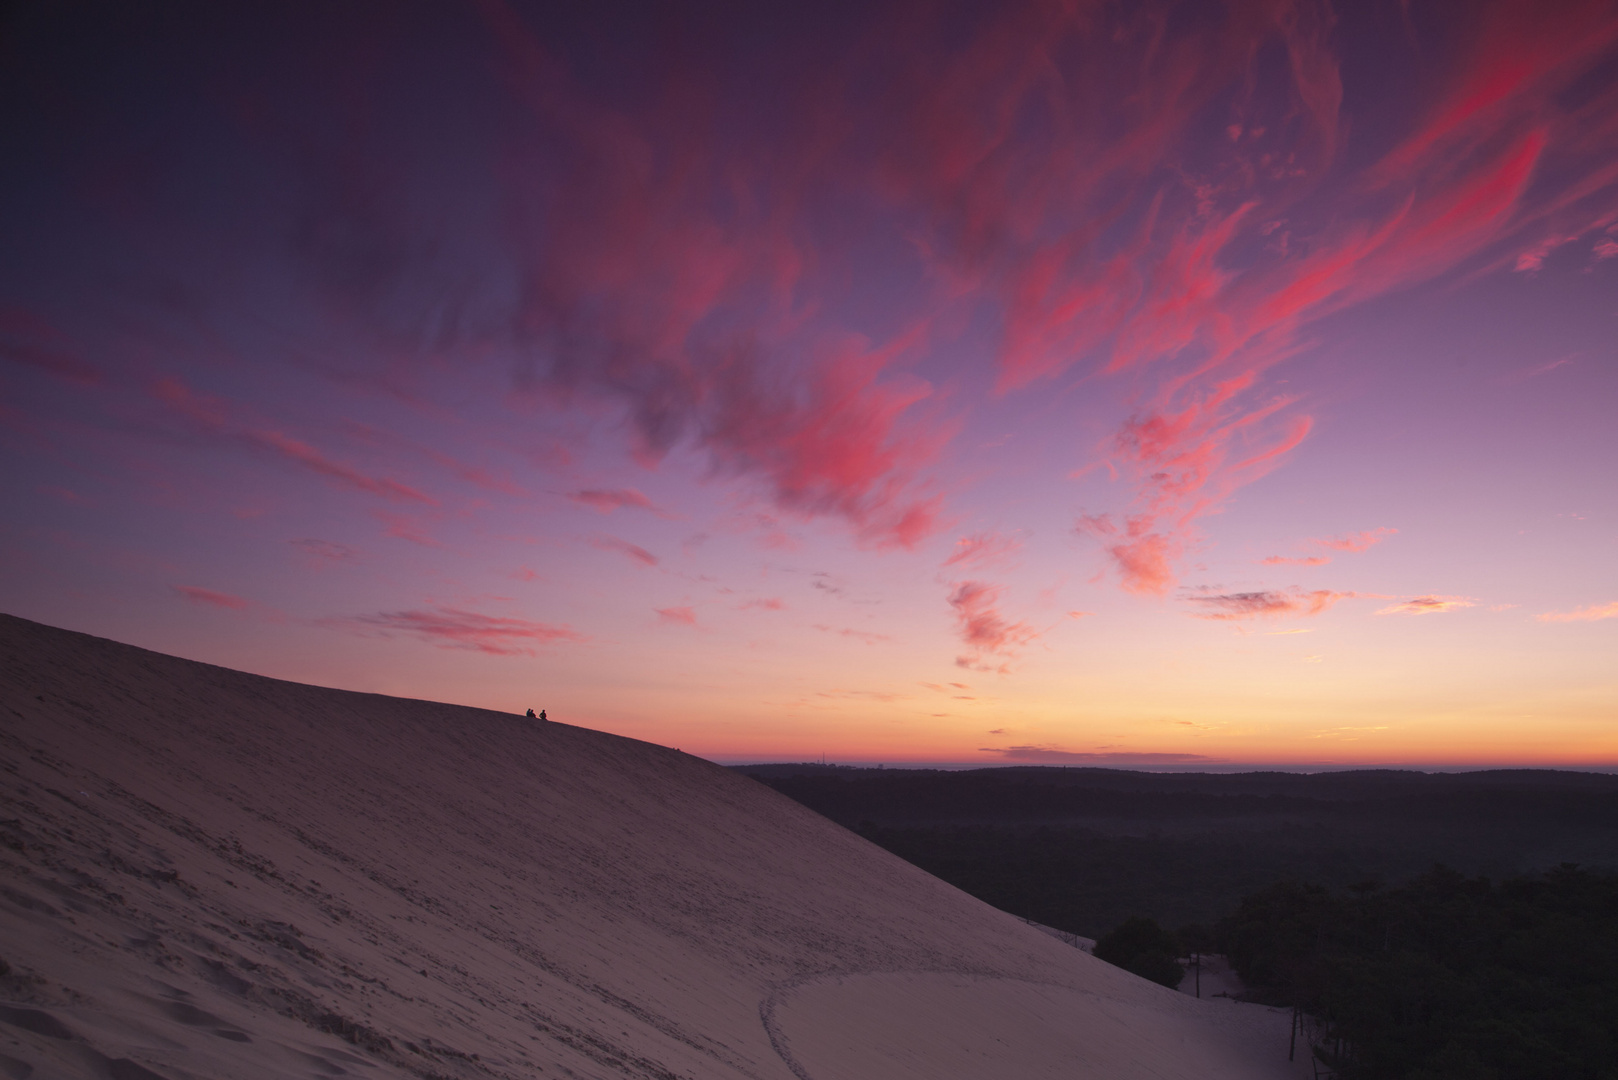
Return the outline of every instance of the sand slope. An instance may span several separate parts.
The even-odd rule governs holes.
[[[1262,1008],[1190,999],[1136,979],[964,895],[752,781],[673,750],[575,727],[455,706],[322,689],[234,672],[0,616],[0,959],[0,1075],[11,1077],[441,1077],[762,1078],[1287,1077],[1285,1016]]]

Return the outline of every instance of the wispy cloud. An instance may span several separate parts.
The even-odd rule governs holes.
[[[236,595],[194,586],[174,585],[172,589],[189,601],[207,606],[211,606],[235,610],[244,610],[252,606],[252,602]]]
[[[1138,764],[1214,763],[1222,759],[1191,753],[1115,751],[1095,752],[1079,752],[1067,751],[1046,746],[1024,745],[1004,748],[979,748],[979,752],[999,755],[1003,758],[1016,761],[1050,763],[1080,763],[1101,765]]]
[[[286,459],[341,485],[391,500],[432,504],[436,501],[415,489],[389,478],[369,476],[353,468],[331,460],[308,444],[277,431],[264,429],[243,431],[240,436],[250,443],[271,449]]]
[[[835,689],[828,691],[817,692],[817,696],[826,698],[841,699],[868,700],[886,703],[901,700],[901,696],[891,692],[862,690],[850,690]]]
[[[1611,618],[1618,618],[1618,600],[1603,605],[1592,605],[1569,612],[1547,612],[1536,616],[1537,620],[1547,622],[1599,621]]]
[[[640,546],[610,535],[598,534],[586,539],[589,545],[600,550],[619,552],[644,565],[654,567],[659,564],[659,558]]]
[[[693,608],[689,606],[671,606],[673,607],[654,609],[661,623],[688,626],[697,626],[697,619]]]
[[[35,489],[40,493],[46,495],[69,505],[86,506],[90,505],[89,501],[77,492],[67,488],[53,485],[40,485]]]
[[[944,567],[959,566],[977,569],[993,569],[1006,567],[1014,558],[1023,545],[1020,539],[990,532],[976,534],[958,539],[949,555],[943,562]]]
[[[1398,533],[1397,529],[1384,527],[1336,537],[1316,539],[1310,541],[1321,547],[1338,551],[1358,553],[1367,550],[1387,537]]]
[[[179,379],[167,376],[151,386],[153,396],[191,424],[195,430],[258,449],[295,464],[340,486],[377,496],[390,501],[435,504],[435,500],[416,489],[390,478],[369,475],[353,467],[332,460],[310,444],[272,428],[242,423],[234,419],[235,409],[221,398],[195,392]]]
[[[410,517],[381,510],[373,510],[372,516],[384,524],[384,535],[391,538],[403,540],[426,547],[441,549],[446,546],[428,534],[422,523]]]
[[[1365,733],[1390,730],[1390,725],[1375,725],[1373,726],[1347,726],[1325,729],[1320,729],[1310,732],[1309,737],[1321,739],[1337,739],[1343,741],[1357,741]]]
[[[1100,540],[1111,557],[1125,590],[1142,595],[1161,595],[1171,587],[1176,579],[1173,563],[1182,553],[1183,541],[1173,534],[1156,531],[1159,519],[1154,515],[1137,515],[1126,518],[1121,526],[1109,514],[1081,515],[1075,526],[1075,533]]]
[[[1517,271],[1533,274],[1538,273],[1551,253],[1564,246],[1578,241],[1593,232],[1605,233],[1595,238],[1591,252],[1592,262],[1618,255],[1618,245],[1610,236],[1618,226],[1618,211],[1609,210],[1590,220],[1582,220],[1569,230],[1552,232],[1520,252],[1515,259],[1513,268]]]
[[[79,348],[69,337],[33,311],[18,306],[0,306],[0,359],[41,370],[67,382],[86,387],[100,386],[104,380],[102,372],[81,357]]]
[[[592,508],[603,514],[609,514],[618,509],[642,510],[659,514],[663,512],[644,494],[632,488],[618,489],[583,489],[568,493],[567,497],[578,504]]]
[[[562,643],[584,642],[589,638],[568,627],[513,617],[492,616],[448,607],[437,607],[431,610],[411,610],[322,619],[320,625],[366,636],[391,637],[395,635],[409,636],[441,648],[467,650],[498,656],[535,655],[535,648]]]
[[[349,435],[369,445],[394,450],[402,450],[425,458],[442,467],[464,483],[483,490],[513,497],[523,497],[527,494],[505,477],[495,475],[489,469],[465,461],[434,446],[422,445],[386,429],[350,419],[342,426]]]
[[[1300,616],[1316,615],[1328,609],[1340,600],[1353,597],[1354,593],[1342,593],[1329,590],[1263,590],[1259,591],[1187,596],[1186,601],[1202,608],[1188,613],[1195,617],[1212,620],[1237,621],[1258,617]]]
[[[1333,551],[1355,553],[1363,552],[1388,537],[1397,533],[1397,529],[1382,527],[1351,534],[1333,537],[1311,539],[1307,543]],[[1314,567],[1328,564],[1332,561],[1330,556],[1291,556],[1273,555],[1260,560],[1261,565],[1290,565]]]
[[[341,544],[313,538],[302,538],[286,541],[310,557],[311,564],[318,565],[351,561],[355,559],[358,553],[352,548]]]
[[[813,629],[860,641],[866,644],[874,644],[893,641],[893,637],[889,635],[850,628],[837,628],[823,624],[814,624]]]
[[[1384,615],[1423,615],[1441,613],[1475,606],[1476,602],[1469,598],[1461,597],[1428,595],[1413,598],[1378,610],[1375,614]]]
[[[1574,354],[1565,357],[1531,366],[1520,370],[1512,375],[1505,377],[1502,381],[1509,383],[1519,382],[1546,374],[1574,363],[1579,354]]]
[[[1025,623],[1010,621],[999,612],[997,606],[1001,592],[1001,588],[979,581],[969,581],[958,584],[947,600],[954,610],[959,633],[969,652],[956,659],[957,666],[978,669],[995,666],[984,662],[991,657],[1008,658],[1037,637],[1039,633]],[[1003,662],[997,669],[1006,670]]]

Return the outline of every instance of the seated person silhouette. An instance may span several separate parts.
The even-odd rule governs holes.
[[[526,718],[532,719],[536,718],[533,708],[529,708],[526,712]]]

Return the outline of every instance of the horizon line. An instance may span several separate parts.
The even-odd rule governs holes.
[[[1119,760],[962,762],[958,761],[903,761],[867,759],[853,759],[816,761],[774,756],[762,758],[733,755],[695,755],[727,768],[774,765],[798,765],[831,768],[907,771],[968,771],[1013,768],[1073,768],[1152,773],[1221,773],[1276,772],[1302,774],[1359,771],[1397,771],[1430,774],[1505,771],[1543,771],[1618,774],[1618,763],[1473,763],[1413,762],[1357,763],[1328,762],[1144,761]]]

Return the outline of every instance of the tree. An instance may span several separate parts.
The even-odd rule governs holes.
[[[1149,918],[1136,916],[1129,919],[1098,940],[1094,950],[1096,957],[1130,972],[1170,988],[1177,988],[1186,972],[1176,960],[1181,947],[1176,937]]]

